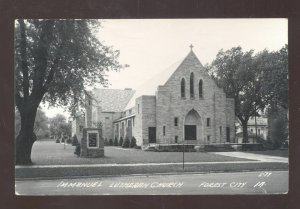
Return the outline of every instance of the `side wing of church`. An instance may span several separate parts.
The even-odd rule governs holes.
[[[222,89],[218,87],[214,81],[208,74],[192,50],[176,67],[168,70],[169,74],[165,72],[165,80],[161,79],[163,76],[158,75],[157,79],[153,78],[148,86],[146,85],[143,90],[139,89],[135,90],[127,89],[123,90],[111,89],[96,89],[86,94],[85,115],[85,127],[101,127],[103,131],[103,137],[107,139],[115,139],[135,137],[138,146],[142,147],[152,143],[163,144],[202,144],[234,142],[235,134],[235,122],[234,99],[228,98]]]

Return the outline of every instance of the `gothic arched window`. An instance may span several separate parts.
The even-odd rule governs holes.
[[[203,96],[203,83],[202,79],[200,79],[199,84],[199,98],[202,98]]]
[[[182,78],[181,83],[181,97],[184,98],[185,96],[185,80],[186,79]]]
[[[190,76],[190,97],[193,98],[194,98],[194,76],[193,71]]]

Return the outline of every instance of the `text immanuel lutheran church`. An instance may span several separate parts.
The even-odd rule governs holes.
[[[184,139],[184,144],[202,144],[234,142],[235,134],[235,122],[234,99],[230,98],[226,98],[224,91],[216,85],[215,81],[210,77],[193,51],[191,45],[191,50],[187,56],[182,61],[178,62],[151,79],[139,88],[135,90],[129,89],[120,90],[118,89],[96,89],[86,93],[85,114],[85,122],[81,126],[90,127],[96,127],[101,124],[103,135],[107,140],[117,138],[117,139],[135,136],[138,146],[145,146],[151,143],[164,144],[182,144]],[[76,133],[78,137],[80,133]]]

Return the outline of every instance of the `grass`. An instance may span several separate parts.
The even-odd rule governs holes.
[[[32,151],[32,160],[35,165],[69,165],[92,164],[111,164],[115,163],[119,164],[136,163],[162,163],[182,162],[183,156],[182,152],[148,152],[137,149],[125,149],[118,147],[105,147],[105,157],[101,158],[82,158],[78,157],[74,154],[75,148],[73,145],[66,144],[64,149],[64,144],[55,143],[55,141],[36,141],[33,146]],[[218,155],[212,153],[200,152],[187,152],[184,157],[186,162],[215,162],[238,161],[249,160],[247,159],[237,158]]]

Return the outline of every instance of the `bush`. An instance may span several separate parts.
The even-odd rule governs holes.
[[[106,137],[104,140],[104,146],[109,146],[109,142]]]
[[[78,145],[79,142],[78,141],[76,134],[72,137],[72,146],[74,146]]]
[[[113,140],[111,139],[109,139],[109,146],[113,146]]]
[[[67,142],[69,145],[70,143],[71,145],[72,141],[71,137],[67,137],[66,143]]]
[[[128,137],[126,137],[122,145],[123,148],[128,148],[130,144],[130,141]]]
[[[81,151],[81,146],[79,142],[76,146],[74,154],[78,156],[79,158]]]
[[[130,148],[133,148],[137,146],[136,144],[136,140],[134,136],[131,138],[130,144]]]
[[[60,143],[60,141],[57,137],[56,142],[56,143]]]
[[[120,137],[120,140],[118,145],[121,146],[123,146],[123,140],[124,142],[123,137]]]
[[[117,137],[115,137],[113,145],[116,146],[118,146],[118,142]]]

